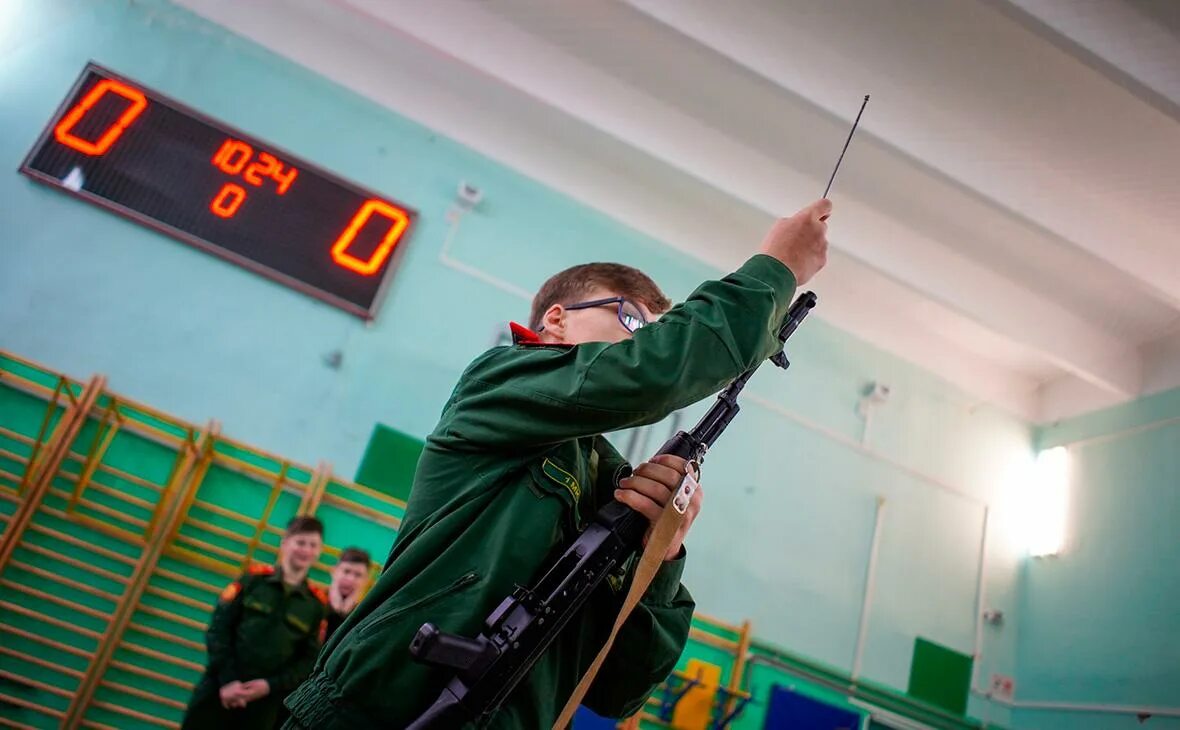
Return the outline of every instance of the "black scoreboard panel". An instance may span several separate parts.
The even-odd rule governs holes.
[[[274,146],[207,117],[123,77],[90,63],[23,163],[20,171],[36,180],[103,207],[367,319],[372,317],[416,213],[401,204],[357,187]]]

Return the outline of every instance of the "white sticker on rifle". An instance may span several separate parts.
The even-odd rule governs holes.
[[[695,463],[690,463],[689,469],[682,480],[673,498],[673,507],[678,513],[683,514],[686,512],[691,500],[693,494],[700,485],[694,475],[696,470]]]

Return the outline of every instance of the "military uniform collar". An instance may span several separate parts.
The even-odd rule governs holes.
[[[527,346],[572,347],[573,345],[566,343],[548,343],[542,341],[540,335],[536,332],[526,327],[515,322],[510,322],[510,329],[514,345]]]
[[[271,569],[265,577],[265,580],[282,583],[284,583],[282,566],[278,564],[273,566],[269,566]],[[310,588],[307,576],[296,586],[291,587],[291,591],[310,592]]]
[[[517,345],[536,345],[541,343],[539,334],[528,328],[515,322],[509,322],[513,343]]]

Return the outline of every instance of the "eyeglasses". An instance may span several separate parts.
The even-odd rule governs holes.
[[[645,317],[635,305],[623,297],[612,297],[601,299],[564,305],[565,310],[572,310],[592,308],[612,304],[617,304],[617,313],[618,319],[624,328],[633,333],[647,324]]]

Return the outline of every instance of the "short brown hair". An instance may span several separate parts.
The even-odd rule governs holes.
[[[347,562],[356,563],[361,563],[368,567],[371,559],[369,553],[363,549],[356,547],[349,547],[342,550],[338,560],[338,564]]]
[[[285,532],[285,537],[301,534],[314,533],[318,534],[322,537],[324,532],[324,528],[322,522],[314,517],[303,515],[292,517],[287,524]]]
[[[590,263],[571,267],[549,278],[542,286],[532,301],[529,323],[530,329],[539,330],[544,313],[555,304],[572,303],[597,287],[605,288],[619,295],[642,304],[654,313],[661,313],[670,308],[671,303],[651,278],[633,267],[615,263]]]

